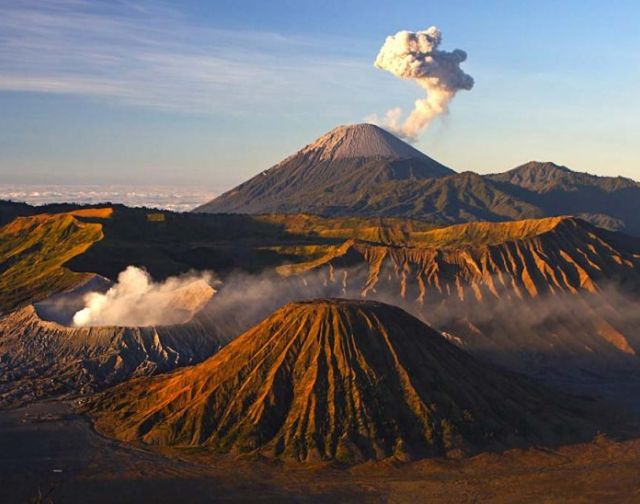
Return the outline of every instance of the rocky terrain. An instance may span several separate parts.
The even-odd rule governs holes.
[[[377,300],[398,305],[441,331],[458,346],[475,355],[556,385],[570,382],[588,393],[606,382],[609,393],[622,381],[635,380],[639,373],[638,308],[640,246],[635,238],[599,229],[579,219],[564,217],[497,223],[473,223],[437,228],[423,222],[390,218],[325,218],[306,215],[274,215],[258,216],[155,213],[118,207],[111,209],[75,211],[18,219],[0,231],[13,239],[5,241],[2,299],[10,301],[0,323],[5,404],[51,395],[100,388],[134,375],[147,374],[201,361],[273,311],[290,301],[330,296]],[[65,313],[55,292],[81,290],[91,278],[111,282],[131,263],[146,269],[158,279],[195,269],[215,272],[217,295],[192,322],[168,328],[65,328],[81,305],[68,305]],[[18,264],[41,266],[43,274],[22,275]]]
[[[444,455],[455,450],[465,453],[537,443],[554,445],[562,441],[587,439],[597,432],[585,409],[588,404],[556,393],[520,377],[475,360],[427,326],[400,309],[382,303],[331,299],[288,304],[201,364],[166,375],[136,380],[109,390],[90,402],[89,410],[101,432],[120,439],[158,445],[207,446],[221,452],[252,453],[298,460],[337,460],[348,464],[392,457],[402,460]]]
[[[399,305],[446,332],[463,348],[513,368],[545,379],[556,380],[559,374],[587,377],[588,373],[624,375],[638,370],[638,295],[640,287],[638,268],[640,257],[637,240],[604,231],[576,218],[551,218],[507,223],[474,223],[437,229],[413,235],[406,245],[390,244],[379,245],[356,240],[348,241],[328,252],[324,258],[279,268],[283,274],[300,275],[304,272],[323,270],[329,280],[342,286],[342,295],[383,300]]]
[[[219,322],[202,312],[186,323],[166,326],[129,327],[123,326],[73,327],[42,319],[34,305],[28,305],[0,319],[0,406],[13,406],[43,398],[87,394],[135,376],[148,375],[201,361],[211,355],[228,342],[233,331],[224,330],[224,322]]]

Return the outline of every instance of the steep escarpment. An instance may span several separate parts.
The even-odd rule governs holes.
[[[35,216],[14,221],[0,231],[5,233],[15,225],[30,232],[11,233],[11,258],[6,257],[0,300],[13,300],[23,307],[35,301],[42,311],[53,293],[83,284],[97,273],[112,280],[131,264],[147,269],[155,281],[194,269],[216,271],[219,279],[216,296],[205,309],[213,328],[209,331],[216,341],[229,341],[288,301],[330,296],[375,299],[400,306],[449,335],[452,341],[473,353],[554,382],[558,375],[582,378],[622,378],[638,371],[638,329],[640,325],[638,264],[640,245],[637,239],[596,228],[579,219],[560,217],[509,222],[478,222],[438,228],[422,222],[392,218],[324,218],[308,215],[230,215],[178,214],[117,207],[107,215],[83,215]],[[50,369],[51,376],[63,373],[55,360],[45,356],[20,369]],[[30,334],[3,321],[4,335],[19,334],[26,341]],[[19,263],[30,269],[29,276],[10,266]],[[82,233],[96,229],[98,233],[87,238]],[[73,242],[79,235],[81,247],[74,249]],[[15,358],[6,345],[7,361]]]
[[[595,433],[593,425],[585,419],[582,402],[560,395],[523,378],[475,360],[418,320],[398,308],[379,303],[343,300],[318,300],[287,305],[235,340],[212,358],[196,366],[154,378],[142,379],[112,389],[91,402],[89,409],[99,430],[119,439],[161,445],[209,447],[217,451],[240,453],[251,452],[300,460],[337,460],[348,463],[393,457],[403,459],[443,455],[454,450],[470,453],[483,449],[536,444],[569,442]]]
[[[637,270],[640,254],[634,240],[629,240],[627,247],[613,236],[578,219],[561,217],[545,219],[498,223],[473,223],[430,230],[414,234],[407,245],[380,245],[354,240],[347,242],[329,253],[325,259],[320,258],[311,263],[301,263],[280,268],[282,274],[301,271],[356,251],[368,265],[366,284],[371,288],[390,274],[411,273],[419,280],[419,299],[426,299],[430,296],[452,295],[460,299],[471,298],[481,301],[486,297],[498,297],[507,291],[518,297],[535,297],[542,293],[585,290],[592,292],[609,281],[617,281],[635,288],[640,274]]]
[[[284,267],[279,270],[286,275],[304,275],[310,272],[324,271],[326,283],[341,286],[341,295],[377,299],[397,304],[457,338],[458,342],[470,351],[490,357],[516,369],[542,376],[557,373],[624,372],[638,369],[639,336],[640,253],[634,240],[605,232],[573,217],[507,223],[475,223],[424,232],[408,246],[390,246],[352,241],[311,262]]]

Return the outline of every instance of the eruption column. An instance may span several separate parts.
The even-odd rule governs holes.
[[[474,84],[474,79],[460,68],[460,64],[466,60],[467,56],[466,52],[459,49],[449,52],[438,49],[442,39],[442,35],[439,29],[433,26],[426,30],[417,32],[401,31],[391,36],[387,37],[374,63],[375,67],[388,71],[400,78],[414,80],[427,92],[426,98],[416,100],[413,110],[403,122],[401,108],[395,108],[388,111],[382,123],[384,127],[398,136],[415,143],[420,132],[429,125],[433,119],[448,112],[449,103],[460,89],[471,90]]]

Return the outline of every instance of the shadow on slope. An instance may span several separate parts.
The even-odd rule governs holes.
[[[116,387],[91,400],[88,409],[100,431],[120,439],[161,446],[206,447],[218,452],[245,453],[304,461],[334,460],[350,464],[372,459],[410,460],[424,457],[469,455],[483,451],[535,445],[552,447],[591,440],[602,427],[591,402],[554,391],[511,372],[478,361],[399,308],[374,302],[334,299],[295,303],[285,306],[201,364],[166,375],[137,380]]]

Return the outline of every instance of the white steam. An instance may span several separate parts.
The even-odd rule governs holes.
[[[74,326],[144,326],[177,324],[186,322],[210,300],[215,291],[210,285],[211,275],[207,273],[189,274],[178,277],[171,277],[160,283],[155,283],[145,270],[133,266],[129,266],[118,275],[118,281],[106,293],[90,292],[84,296],[85,307],[74,314],[73,319]]]
[[[418,135],[437,116],[447,113],[450,101],[460,89],[471,90],[474,84],[474,79],[460,68],[460,64],[466,60],[467,56],[466,52],[459,49],[449,52],[438,49],[442,39],[442,35],[439,29],[433,26],[426,30],[417,32],[401,31],[391,36],[387,37],[374,63],[375,67],[388,71],[400,78],[414,80],[426,91],[428,97],[416,100],[414,109],[403,122],[401,108],[390,109],[381,123],[384,127],[398,136],[412,142],[417,140]]]

